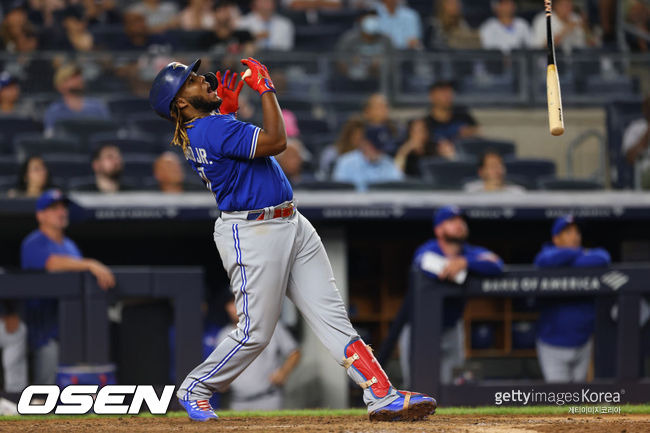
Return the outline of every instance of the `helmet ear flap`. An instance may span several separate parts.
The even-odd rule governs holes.
[[[216,76],[213,72],[209,72],[205,74],[203,74],[203,76],[210,86],[211,90],[214,91],[218,88],[218,84],[219,84],[218,80]]]

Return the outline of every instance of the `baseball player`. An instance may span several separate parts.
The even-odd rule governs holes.
[[[552,299],[542,302],[542,307],[537,324],[537,354],[544,377],[547,382],[586,382],[593,344],[592,336],[595,325],[595,311],[593,299],[575,298]],[[602,267],[609,266],[611,262],[610,254],[603,248],[583,249],[581,233],[572,215],[556,218],[551,230],[552,244],[545,244],[534,260],[535,266],[542,268],[565,267]]]
[[[269,343],[257,358],[230,384],[230,410],[277,410],[282,409],[284,400],[283,387],[291,373],[297,365],[300,359],[300,351],[295,340],[283,323],[279,320]],[[224,305],[231,322],[220,331],[216,338],[217,344],[226,339],[235,328],[239,320],[233,297]]]
[[[214,239],[235,296],[239,322],[236,329],[213,352],[204,362],[191,371],[176,393],[191,420],[204,421],[218,418],[208,401],[214,391],[222,391],[256,358],[269,342],[279,317],[284,296],[288,296],[335,359],[346,368],[348,375],[364,389],[364,398],[371,420],[411,420],[423,418],[435,412],[436,400],[426,395],[396,390],[370,350],[352,327],[336,285],[330,263],[320,239],[312,225],[296,209],[290,184],[273,157],[286,149],[286,133],[274,86],[266,66],[250,57],[241,61],[249,69],[241,75],[244,82],[260,94],[263,116],[263,128],[236,120],[238,96],[243,84],[234,73],[197,75],[200,59],[187,66],[174,61],[162,69],[155,78],[149,96],[151,105],[157,114],[175,123],[174,144],[181,147],[187,160],[213,194],[222,213],[215,223]]]

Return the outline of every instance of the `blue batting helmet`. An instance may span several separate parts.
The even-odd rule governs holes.
[[[151,106],[157,114],[166,119],[171,120],[170,106],[172,101],[191,73],[197,71],[202,60],[198,59],[188,66],[177,62],[173,62],[169,64],[158,73],[153,82],[149,96],[149,101]]]

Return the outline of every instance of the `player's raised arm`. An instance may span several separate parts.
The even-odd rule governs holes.
[[[254,157],[262,157],[276,155],[285,150],[287,141],[284,123],[280,107],[275,94],[275,89],[270,77],[267,67],[251,57],[240,61],[250,69],[241,75],[246,84],[261,95],[263,116],[263,128],[259,134],[255,151]]]

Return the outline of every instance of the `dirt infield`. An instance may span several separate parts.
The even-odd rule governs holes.
[[[650,433],[650,415],[631,415],[531,416],[522,415],[502,416],[471,416],[467,415],[447,416],[435,415],[424,421],[408,423],[390,423],[386,422],[370,423],[365,417],[357,416],[282,416],[241,418],[237,417],[229,417],[207,423],[195,423],[181,417],[168,418],[164,417],[136,417],[34,420],[0,421],[0,432],[90,432],[94,433],[113,432],[243,432],[250,433],[277,432],[307,432],[312,433],[331,432],[340,433],[439,432],[490,433],[543,433],[547,432],[596,433],[602,432],[625,433]]]

